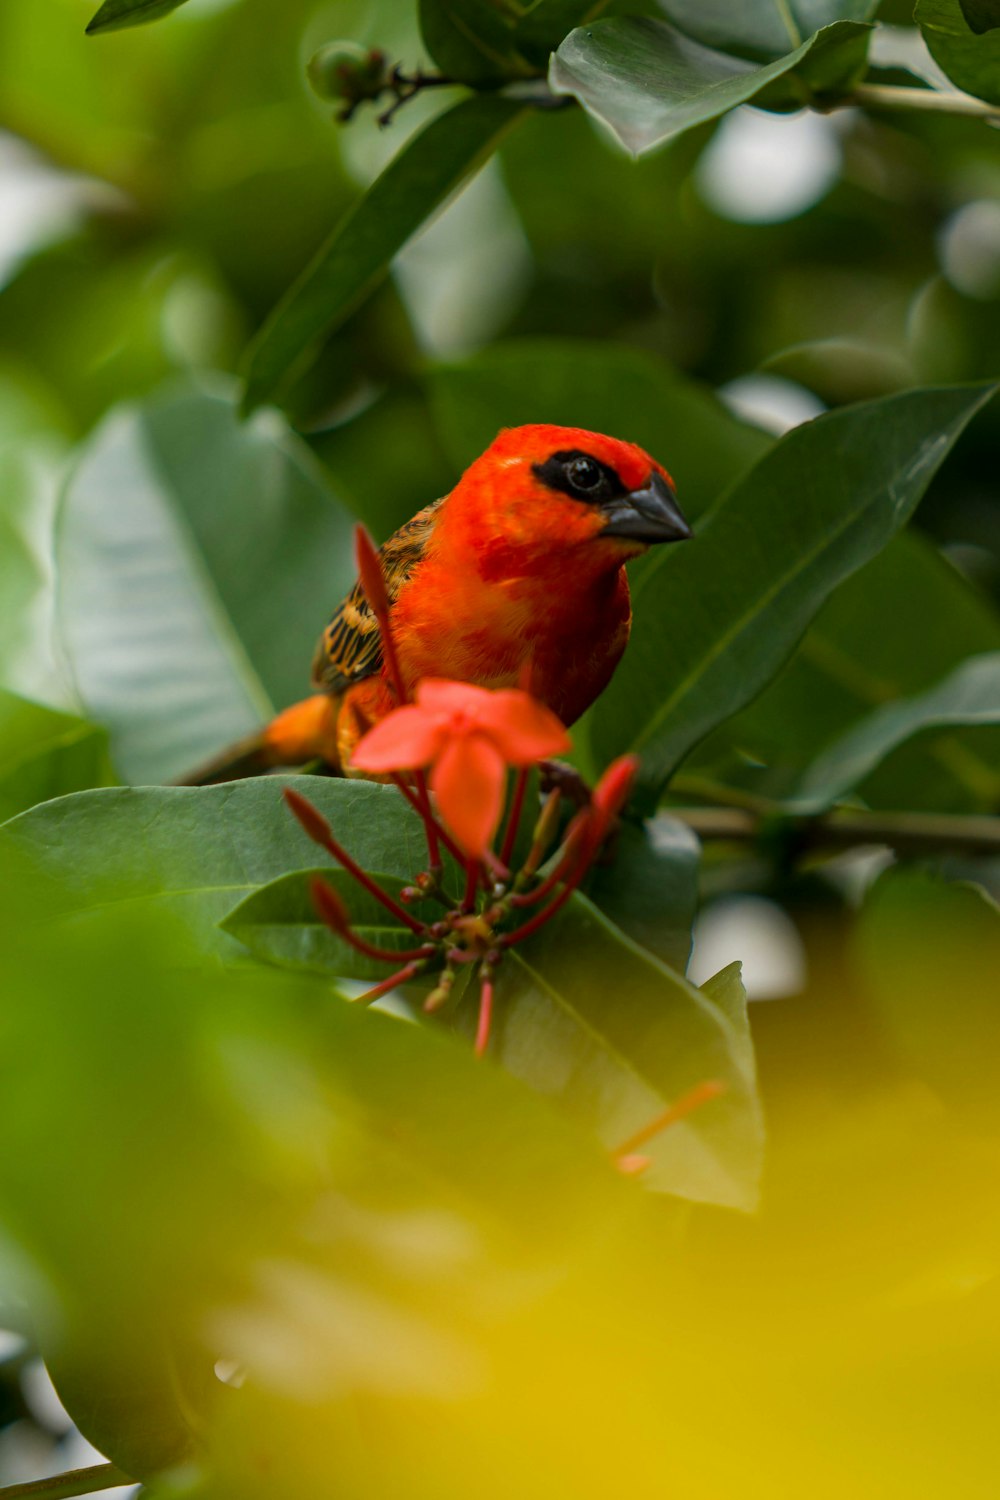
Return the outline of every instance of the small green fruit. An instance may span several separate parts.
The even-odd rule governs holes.
[[[316,52],[307,65],[307,73],[311,87],[321,99],[339,101],[349,104],[376,97],[386,85],[386,57],[382,51],[374,48],[370,49],[350,41],[335,41],[327,44]]]

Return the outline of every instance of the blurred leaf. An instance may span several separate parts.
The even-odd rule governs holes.
[[[319,874],[341,895],[351,916],[352,927],[362,939],[386,949],[412,948],[419,940],[343,870],[328,866],[321,869],[295,871],[261,887],[240,903],[220,922],[221,929],[242,943],[258,958],[294,970],[361,980],[381,980],[392,974],[392,966],[367,957],[340,940],[318,917],[309,889],[312,877]],[[411,881],[383,875],[366,864],[365,868],[393,898]],[[417,902],[408,909],[420,920],[436,920],[440,909]]]
[[[0,684],[20,694],[66,709],[76,709],[80,704],[64,662],[57,628],[53,574],[53,543],[60,471],[58,451],[13,443],[0,449]]]
[[[838,21],[866,22],[872,20],[880,0],[697,0],[659,0],[659,7],[678,30],[707,46],[761,60],[777,57],[800,45],[817,31]]]
[[[514,33],[523,7],[514,0],[419,0],[420,27],[425,45],[442,72],[458,81],[477,87],[493,86],[518,77],[530,76],[531,70],[517,50]]]
[[[686,513],[696,515],[770,446],[770,437],[733,417],[707,389],[673,372],[666,364],[645,351],[607,341],[526,339],[505,341],[460,362],[433,367],[427,376],[432,411],[444,444],[457,470],[464,469],[495,438],[498,428],[542,421],[587,428],[638,442],[666,465],[674,478]]]
[[[960,0],[962,13],[970,28],[978,35],[1000,27],[1000,0]]]
[[[862,975],[890,1044],[899,1060],[932,1087],[951,1108],[994,1130],[1000,1125],[996,1079],[996,1059],[1000,1045],[1000,1012],[992,979],[1000,970],[1000,911],[981,888],[967,883],[951,883],[930,872],[903,868],[887,871],[872,888],[860,918],[854,945]]]
[[[886,703],[834,743],[828,746],[805,772],[793,804],[797,810],[809,813],[823,811],[859,784],[901,743],[920,732],[940,727],[1000,724],[1000,652],[967,659],[946,679],[918,697]],[[1000,794],[1000,769],[995,776],[997,790]]]
[[[492,97],[478,97],[462,101],[438,117],[405,145],[361,200],[353,207],[273,312],[251,344],[246,357],[246,408],[258,406],[300,367],[319,338],[337,326],[383,277],[390,261],[432,212],[484,163],[526,110],[524,103]]]
[[[740,783],[771,798],[792,795],[802,773],[830,741],[846,733],[883,704],[925,691],[971,655],[1000,650],[1000,620],[986,599],[919,533],[912,529],[894,538],[884,551],[838,587],[818,615],[790,662],[759,698],[697,749],[684,775],[700,765],[719,775],[736,773]],[[981,798],[994,780],[989,754],[951,736],[894,757],[892,775],[872,777],[864,792],[873,807],[988,810]],[[743,766],[717,764],[726,744],[743,758]]]
[[[317,852],[283,803],[282,786],[291,785],[310,798],[332,824],[339,838],[362,865],[405,880],[422,867],[427,858],[422,826],[394,787],[317,777],[262,778],[204,788],[125,788],[81,793],[37,808],[3,827],[0,845],[34,859],[48,908],[59,913],[94,911],[122,903],[148,905],[184,916],[206,950],[232,955],[237,951],[230,938],[220,935],[215,925],[253,890],[295,870],[314,868]]]
[[[272,412],[241,425],[230,400],[220,395],[174,393],[111,415],[85,447],[66,488],[59,534],[59,608],[68,652],[87,713],[110,729],[115,760],[128,780],[153,782],[180,775],[308,691],[311,653],[324,621],[352,580],[351,519],[330,494],[309,453]]]
[[[0,689],[0,823],[36,804],[82,789],[112,785],[115,779],[108,755],[106,732],[86,721],[27,700]]]
[[[989,29],[971,24],[959,0],[917,0],[915,16],[932,57],[957,87],[992,104],[1000,104],[1000,35],[994,33],[1000,22],[994,21]]]
[[[550,68],[550,85],[555,92],[575,96],[589,113],[611,128],[623,145],[635,155],[662,144],[682,132],[717,118],[738,105],[749,102],[776,80],[795,73],[799,102],[807,102],[812,88],[825,93],[850,79],[862,64],[870,32],[868,25],[841,21],[820,31],[780,59],[759,67],[691,40],[666,23],[649,17],[611,18],[572,32],[554,54]]]
[[[184,4],[186,0],[105,0],[86,28],[86,33],[90,35],[132,27],[159,19]]]
[[[643,1147],[653,1162],[643,1179],[658,1191],[749,1210],[756,1202],[762,1143],[762,1129],[746,1028],[734,1022],[682,977],[632,941],[583,896],[576,896],[562,914],[527,943],[510,951],[499,971],[490,1053],[500,1065],[567,1109],[613,1149],[655,1118],[670,1103],[698,1083],[719,1079],[727,1091]],[[475,1011],[476,986],[459,1012],[460,1025],[467,1027]]]
[[[834,586],[872,557],[909,518],[938,467],[973,415],[991,398],[994,386],[918,390],[830,413],[791,431],[713,509],[701,534],[671,556],[656,559],[644,572],[634,593],[635,621],[628,652],[592,717],[592,744],[598,759],[609,759],[627,749],[642,753],[642,779],[649,796],[660,790],[679,761],[710,729],[747,703],[773,676]]]
[[[629,822],[622,822],[606,860],[595,867],[586,890],[591,901],[631,939],[681,974],[686,969],[691,947],[691,932],[697,901],[697,880],[700,851],[698,840],[685,824],[666,814],[659,814],[639,826]]]

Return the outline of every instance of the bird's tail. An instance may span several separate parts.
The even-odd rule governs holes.
[[[336,774],[340,773],[336,739],[338,700],[325,694],[318,694],[296,703],[278,715],[260,730],[238,742],[179,779],[175,784],[186,786],[201,786],[236,780],[265,773],[280,766],[296,766],[320,759]]]

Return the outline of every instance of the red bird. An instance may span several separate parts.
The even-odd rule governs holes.
[[[625,648],[632,618],[625,563],[651,545],[691,537],[666,470],[636,445],[580,429],[539,424],[504,430],[445,497],[422,510],[388,540],[380,552],[401,671],[409,692],[422,677],[458,679],[497,689],[528,680],[533,694],[570,726],[606,687]],[[378,721],[396,704],[387,681],[377,622],[359,584],[338,608],[318,644],[313,664],[315,695],[279,714],[265,729],[189,779],[204,784],[319,758],[349,774],[352,749],[368,724]]]

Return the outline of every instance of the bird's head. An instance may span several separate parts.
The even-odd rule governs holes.
[[[479,556],[484,559],[534,550],[546,556],[585,551],[587,557],[602,567],[615,567],[654,544],[685,539],[693,534],[677,503],[672,482],[666,470],[637,445],[583,429],[537,424],[505,429],[466,472],[448,503],[465,530],[476,532]]]

